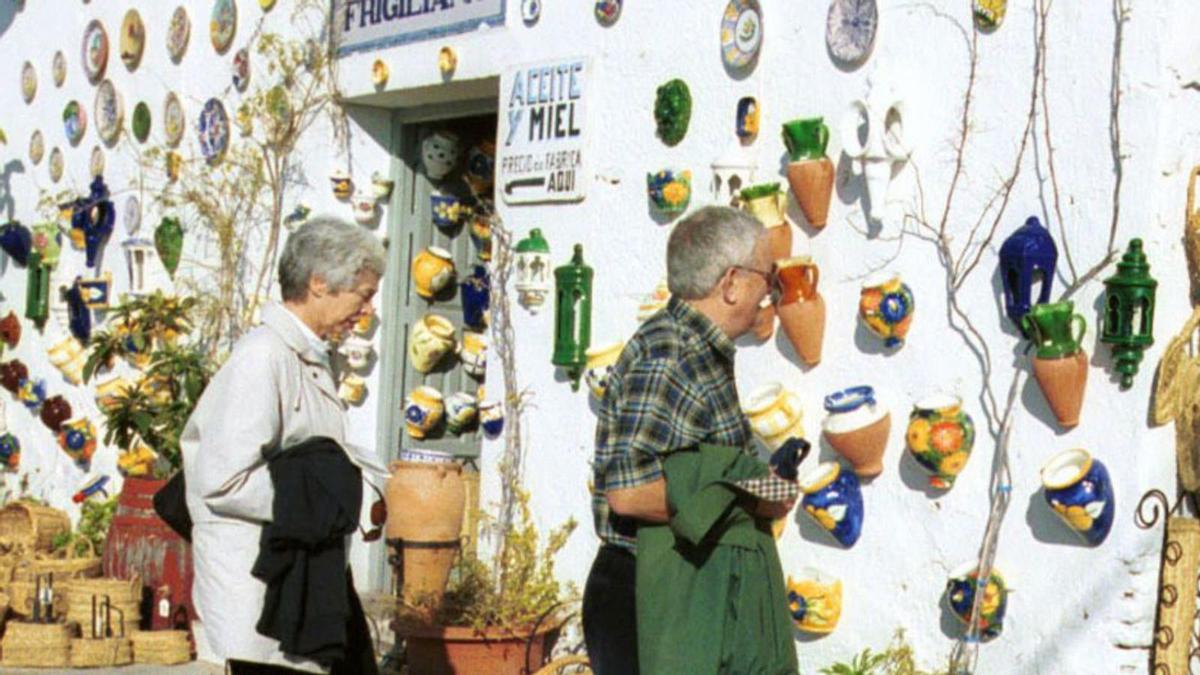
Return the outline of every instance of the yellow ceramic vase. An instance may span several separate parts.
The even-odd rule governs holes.
[[[786,224],[787,197],[785,192],[779,191],[772,194],[744,201],[743,208],[754,216],[767,227],[772,227]]]
[[[771,450],[775,450],[791,437],[803,437],[802,412],[798,396],[778,383],[770,383],[753,392],[743,410],[748,418],[753,431]]]
[[[408,434],[415,439],[423,439],[430,431],[436,427],[443,417],[445,410],[443,398],[438,390],[428,386],[420,386],[413,390],[407,397],[404,410]]]
[[[83,379],[83,370],[87,360],[87,356],[79,342],[73,336],[68,336],[63,339],[48,349],[49,361],[73,384],[81,384]]]
[[[839,621],[842,605],[842,582],[816,570],[805,569],[800,579],[796,580],[789,576],[787,582],[789,610],[794,623],[799,630],[813,634],[829,634],[835,629]]]
[[[424,298],[432,298],[449,285],[455,275],[455,269],[450,252],[438,247],[431,246],[423,251],[414,258],[411,268],[412,280],[417,293]]]
[[[454,326],[448,319],[436,314],[427,314],[418,321],[412,327],[408,353],[410,365],[420,373],[427,373],[433,369],[441,359],[455,347]]]

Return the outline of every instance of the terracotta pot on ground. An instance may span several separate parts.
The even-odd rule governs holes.
[[[1034,375],[1054,415],[1061,426],[1068,429],[1077,426],[1084,397],[1088,370],[1087,355],[1083,349],[1077,353],[1059,358],[1039,358],[1035,356],[1033,360]]]
[[[402,582],[404,602],[411,604],[418,599],[438,605],[444,593],[453,561],[458,552],[465,507],[465,486],[462,474],[462,465],[456,462],[417,462],[395,461],[390,466],[392,475],[385,488],[389,517],[385,526],[388,543],[396,547]]]
[[[824,299],[817,291],[819,270],[809,255],[785,259],[777,263],[782,292],[777,309],[780,322],[796,352],[807,365],[816,365],[821,359],[826,312]]]
[[[828,157],[790,162],[788,166],[788,181],[798,204],[811,225],[820,228],[826,226],[834,178],[834,166]]]
[[[532,635],[486,630],[482,634],[469,627],[413,626],[395,625],[397,632],[405,637],[409,671],[426,675],[526,675],[537,671],[551,651],[559,635],[557,626],[547,626]]]

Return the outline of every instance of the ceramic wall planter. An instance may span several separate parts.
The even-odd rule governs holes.
[[[433,224],[441,229],[453,229],[463,222],[464,218],[472,213],[470,207],[456,196],[451,194],[444,194],[436,191],[430,194],[431,215]]]
[[[416,371],[427,374],[439,363],[444,356],[455,350],[455,330],[453,325],[448,319],[436,314],[427,314],[412,326],[408,352],[409,362]]]
[[[931,487],[946,489],[951,488],[958,474],[963,470],[972,450],[975,437],[975,428],[972,418],[962,410],[960,397],[940,394],[927,397],[917,402],[910,414],[906,435],[908,449],[919,465],[930,473],[929,483]]]
[[[836,541],[844,547],[849,548],[855,544],[861,533],[864,513],[860,482],[854,473],[844,470],[838,462],[824,462],[798,477],[798,485],[803,494],[801,504],[805,512],[834,537]]]
[[[486,372],[486,358],[487,342],[484,333],[469,331],[463,331],[461,347],[459,355],[464,369],[468,375],[477,379],[482,379]]]
[[[425,249],[414,258],[411,267],[411,271],[414,288],[417,294],[426,299],[431,299],[451,284],[455,275],[455,269],[451,253],[439,247],[431,247]]]
[[[504,410],[502,404],[498,401],[490,401],[480,405],[479,412],[479,417],[481,426],[486,436],[493,439],[498,437],[503,431],[504,425]]]
[[[355,373],[347,373],[343,378],[339,385],[338,396],[348,404],[357,406],[364,401],[367,393],[366,382],[364,378]]]
[[[1037,347],[1033,360],[1034,376],[1060,426],[1071,429],[1078,424],[1086,387],[1088,366],[1086,353],[1079,345],[1087,325],[1081,316],[1073,314],[1073,305],[1070,301],[1036,306],[1023,319],[1023,325]]]
[[[461,150],[459,137],[454,133],[447,131],[437,131],[432,133],[422,141],[421,152],[422,162],[425,169],[426,176],[432,180],[439,181],[452,171],[458,160]]]
[[[1057,247],[1049,233],[1036,216],[1031,216],[1027,221],[1003,242],[999,254],[999,263],[1004,292],[1006,314],[1010,320],[1024,331],[1023,320],[1034,304],[1043,304],[1049,301],[1054,279],[1057,259]],[[1035,282],[1038,286],[1037,298],[1033,298]]]
[[[344,169],[339,168],[334,170],[329,177],[332,192],[336,199],[344,201],[349,199],[353,193],[353,185],[351,177]]]
[[[840,131],[844,153],[856,163],[866,186],[866,203],[865,214],[871,221],[882,221],[885,215],[888,190],[896,165],[906,163],[911,154],[904,131],[905,102],[890,86],[873,83],[866,98],[853,101],[841,120]],[[860,142],[860,128],[866,124],[865,142]]]
[[[842,584],[840,580],[813,568],[802,569],[798,577],[794,579],[789,575],[787,582],[789,611],[797,629],[806,633],[822,635],[831,633],[837,627],[842,608]]]
[[[667,146],[673,146],[679,143],[685,136],[689,125],[692,108],[692,99],[688,85],[682,79],[673,79],[657,88],[654,115],[659,137]]]
[[[759,130],[761,115],[759,104],[755,97],[748,96],[739,99],[736,110],[736,118],[735,131],[738,138],[745,142],[751,142],[757,135]]]
[[[83,371],[87,360],[87,354],[78,340],[68,335],[47,349],[50,363],[60,370],[69,382],[77,385],[82,382]]]
[[[376,200],[373,192],[360,191],[356,192],[351,200],[353,215],[355,222],[361,225],[366,225],[372,223],[377,217]]]
[[[407,433],[414,439],[422,439],[439,424],[444,414],[445,409],[442,395],[438,390],[428,386],[420,386],[413,390],[406,398],[404,409]]]
[[[824,406],[828,414],[823,423],[823,433],[830,446],[849,461],[858,476],[871,477],[879,475],[883,470],[882,459],[887,443],[890,430],[890,412],[877,404],[873,388],[869,386],[856,386],[839,391],[825,397]]]
[[[770,383],[755,390],[748,398],[743,410],[749,421],[754,434],[772,451],[777,449],[790,438],[802,438],[804,434],[802,422],[803,414],[799,397],[793,392],[786,389],[779,383]]]
[[[979,639],[986,642],[998,636],[1001,632],[1007,605],[1008,588],[999,571],[993,568],[986,583],[980,583],[976,562],[968,562],[958,567],[950,573],[945,593],[947,604],[952,614],[966,626],[970,626],[976,593],[983,592],[979,616]]]
[[[776,270],[781,292],[776,305],[776,312],[787,336],[794,349],[804,363],[811,366],[820,363],[826,317],[825,301],[817,289],[819,278],[819,269],[810,256],[798,256],[776,261]]]
[[[1044,489],[1045,500],[1057,516],[1089,545],[1096,546],[1104,542],[1112,527],[1115,509],[1115,500],[1112,482],[1104,464],[1082,449],[1071,449],[1059,453],[1050,459],[1041,469],[1041,479]]]
[[[109,197],[109,191],[102,177],[96,176],[91,183],[89,196],[75,201],[71,217],[72,229],[83,232],[86,254],[86,265],[94,268],[97,264],[99,255],[113,230],[115,219],[115,208]]]
[[[603,399],[610,374],[625,346],[623,340],[591,348],[586,351],[587,366],[585,373],[585,379],[592,394],[598,402]]]
[[[460,285],[460,297],[462,305],[464,325],[471,328],[481,329],[488,325],[488,312],[490,304],[490,276],[486,267],[481,265],[475,265],[472,272]]]
[[[811,225],[819,228],[826,226],[834,179],[834,168],[832,162],[825,154],[829,138],[829,130],[821,117],[794,120],[783,124],[783,138],[789,154],[788,181],[798,205]]]
[[[374,351],[371,341],[353,334],[343,340],[339,348],[339,353],[343,356],[348,367],[358,372],[369,367]]]
[[[884,341],[885,347],[901,347],[910,328],[915,310],[915,301],[911,290],[896,274],[886,272],[872,276],[863,282],[860,293],[859,315],[868,329]]]
[[[88,418],[79,418],[62,424],[58,436],[59,445],[79,466],[84,467],[88,466],[97,446],[96,434],[94,426]]]
[[[447,430],[453,434],[459,435],[466,432],[475,424],[478,408],[475,396],[466,392],[458,392],[453,394],[445,400],[445,414],[447,425]]]
[[[658,211],[668,214],[678,214],[684,212],[689,205],[691,194],[691,181],[692,175],[690,170],[677,171],[670,169],[665,169],[646,176],[648,196],[651,202]]]

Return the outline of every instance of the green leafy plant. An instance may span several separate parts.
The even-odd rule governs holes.
[[[891,642],[885,650],[877,653],[867,647],[848,662],[838,662],[821,669],[819,673],[823,675],[949,675],[948,670],[928,671],[917,668],[914,652],[907,640],[903,629],[897,629]]]
[[[90,556],[103,551],[111,522],[116,511],[118,499],[115,495],[106,500],[90,499],[82,502],[80,519],[74,531],[61,533],[54,538],[52,545],[54,552],[69,548],[77,556]]]

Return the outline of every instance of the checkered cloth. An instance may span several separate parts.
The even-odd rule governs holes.
[[[760,500],[774,502],[792,502],[796,500],[799,494],[798,484],[793,481],[788,481],[772,473],[766,477],[755,479],[751,479],[735,482],[736,486]]]

